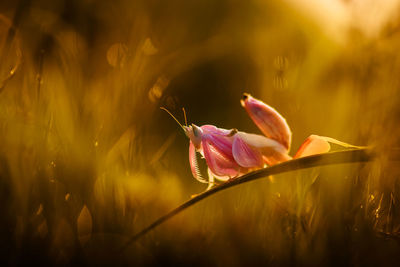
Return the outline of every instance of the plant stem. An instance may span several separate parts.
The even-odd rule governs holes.
[[[334,152],[310,156],[288,161],[269,167],[252,172],[235,179],[233,179],[214,187],[209,190],[204,192],[189,200],[158,219],[145,228],[140,231],[129,239],[119,251],[120,253],[141,237],[164,222],[178,214],[191,206],[208,197],[216,193],[234,186],[272,175],[298,170],[326,165],[330,165],[347,163],[366,162],[371,161],[376,158],[376,154],[372,149],[366,148],[357,149]],[[400,149],[393,149],[386,155],[388,159],[397,161],[400,160]]]

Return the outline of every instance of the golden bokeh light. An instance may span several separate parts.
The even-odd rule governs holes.
[[[63,265],[128,264],[141,266],[188,265],[221,266],[288,265],[353,265],[396,266],[400,259],[399,165],[388,159],[388,152],[400,147],[400,13],[400,0],[371,1],[352,0],[306,1],[222,0],[166,1],[154,0],[80,1],[20,0],[0,2],[0,199],[2,215],[0,226],[0,249],[3,263],[11,265]],[[294,155],[305,139],[312,134],[331,137],[351,144],[374,147],[375,157],[371,162],[334,165],[278,174],[232,188],[211,196],[160,225],[122,251],[118,251],[130,238],[158,218],[208,187],[193,178],[189,163],[189,140],[180,128],[160,107],[168,109],[182,123],[186,120],[181,108],[187,112],[188,124],[207,125],[261,134],[239,103],[245,91],[273,107],[285,117],[293,133],[290,155]],[[206,168],[202,158],[200,168]],[[343,149],[332,144],[334,150]]]

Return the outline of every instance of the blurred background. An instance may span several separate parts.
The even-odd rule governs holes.
[[[0,2],[0,209],[0,255],[2,264],[95,264],[102,263],[144,265],[222,265],[396,265],[400,259],[400,166],[386,160],[386,151],[400,145],[400,16],[400,1],[319,0],[248,0],[194,0],[186,1],[134,0],[99,1],[91,0],[20,0]],[[183,123],[182,106],[186,109],[189,122],[199,125],[210,124],[223,128],[237,128],[245,132],[260,133],[239,104],[243,91],[249,93],[277,109],[287,120],[293,132],[292,155],[309,134],[329,136],[351,144],[375,146],[379,152],[375,162],[317,168],[284,174],[238,186],[206,199],[149,233],[120,254],[114,251],[135,233],[206,187],[192,178],[188,160],[188,140],[177,124],[158,107],[166,107]]]

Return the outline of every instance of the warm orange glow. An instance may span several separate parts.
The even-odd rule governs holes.
[[[327,0],[176,1],[146,0],[124,1],[36,1],[22,0],[18,1],[0,1],[0,199],[1,206],[0,243],[1,258],[8,264],[91,264],[101,263],[142,265],[224,265],[388,265],[398,262],[400,223],[399,202],[399,166],[387,160],[387,150],[400,147],[400,32],[399,1]],[[243,92],[247,92],[271,105],[285,118],[293,135],[289,154],[293,156],[306,138],[312,134],[331,137],[346,143],[377,148],[377,160],[370,163],[328,166],[276,175],[221,192],[192,207],[149,233],[121,254],[114,252],[130,237],[159,217],[208,187],[193,179],[188,160],[188,139],[160,107],[165,107],[181,122],[187,120],[181,109],[187,110],[189,123],[262,134],[239,104]]]

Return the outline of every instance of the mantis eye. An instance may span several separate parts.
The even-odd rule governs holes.
[[[193,124],[192,125],[193,133],[195,137],[201,137],[202,133],[202,132],[201,128]]]

